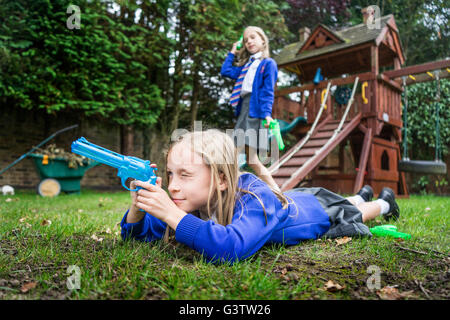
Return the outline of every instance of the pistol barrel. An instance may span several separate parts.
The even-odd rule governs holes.
[[[110,150],[104,148],[91,143],[82,137],[77,140],[73,142],[71,146],[72,152],[89,158],[110,166],[117,168],[121,167],[123,163],[123,156]]]

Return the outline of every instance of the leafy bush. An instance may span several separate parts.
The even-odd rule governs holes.
[[[432,81],[409,86],[407,91],[408,97],[408,112],[407,116],[408,136],[408,145],[409,155],[411,159],[417,159],[434,160],[435,154],[434,149],[436,145],[436,102],[435,100],[437,89],[436,81]],[[450,101],[450,83],[448,79],[444,79],[440,81],[440,102],[439,106],[440,114],[440,145],[443,157],[449,153],[450,135]]]
[[[157,87],[149,82],[149,66],[157,60],[146,40],[149,30],[134,24],[128,25],[111,15],[106,9],[106,3],[97,1],[77,1],[81,9],[81,29],[68,29],[66,23],[70,16],[66,11],[71,2],[62,0],[23,0],[13,1],[5,0],[0,7],[0,17],[9,17],[0,24],[0,102],[6,105],[12,105],[28,109],[43,109],[52,114],[65,109],[76,109],[88,116],[98,116],[118,124],[143,126],[155,123],[164,102]]]

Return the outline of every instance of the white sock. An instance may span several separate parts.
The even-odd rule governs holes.
[[[356,204],[353,205],[358,206],[360,204],[365,202],[365,201],[360,195],[356,195],[354,196],[348,197],[347,200],[350,200]]]
[[[389,213],[390,206],[388,202],[382,199],[377,199],[375,202],[379,204],[381,208],[381,215],[388,213]]]

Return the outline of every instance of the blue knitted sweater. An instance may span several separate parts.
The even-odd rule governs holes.
[[[240,192],[236,201],[232,223],[226,226],[219,225],[212,220],[205,221],[193,214],[187,214],[179,223],[175,232],[175,239],[180,242],[201,253],[210,262],[233,262],[250,257],[264,245],[270,243],[281,243],[289,245],[293,245],[308,239],[316,239],[328,231],[330,226],[329,217],[313,195],[294,191],[288,191],[284,193],[294,202],[284,209],[281,203],[267,185],[254,175],[250,173],[243,173],[239,178],[238,187],[252,192],[258,196],[259,200],[253,195]],[[149,242],[163,237],[167,225],[158,219],[146,213],[143,219],[136,223],[126,223],[127,210],[121,222],[122,232],[122,238],[131,237],[135,239]],[[266,211],[267,221],[264,213],[261,201]]]

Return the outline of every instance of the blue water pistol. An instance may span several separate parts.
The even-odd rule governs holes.
[[[71,148],[72,152],[86,157],[107,165],[118,169],[118,176],[121,178],[122,186],[129,191],[137,191],[143,188],[138,186],[137,188],[132,190],[127,187],[125,183],[128,178],[132,178],[155,185],[157,177],[155,174],[155,170],[157,170],[156,165],[151,163],[149,160],[143,160],[135,157],[122,155],[89,142],[88,140],[82,137],[72,143]]]

